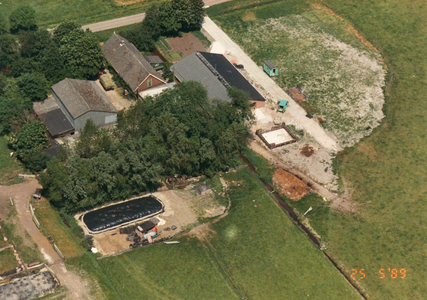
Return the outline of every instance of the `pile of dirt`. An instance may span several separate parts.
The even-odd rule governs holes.
[[[301,154],[302,154],[307,157],[309,157],[315,153],[315,150],[313,146],[308,144],[307,144],[303,146],[301,150]]]
[[[282,169],[277,169],[273,177],[273,181],[274,185],[278,188],[280,192],[289,198],[296,201],[300,199],[307,194],[311,190],[306,183],[294,175]]]

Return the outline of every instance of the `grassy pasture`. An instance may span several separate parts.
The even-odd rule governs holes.
[[[427,179],[426,160],[426,146],[427,140],[424,128],[427,112],[425,96],[427,92],[427,62],[425,58],[425,47],[427,39],[427,4],[423,1],[359,1],[327,0],[317,1],[327,6],[353,26],[384,55],[389,70],[388,79],[392,78],[385,100],[383,124],[375,130],[371,136],[364,139],[358,144],[340,154],[335,162],[339,174],[352,190],[352,200],[359,204],[357,214],[337,212],[325,207],[319,216],[310,212],[307,216],[312,227],[326,239],[328,249],[350,274],[355,270],[365,269],[366,278],[360,280],[360,274],[355,276],[356,280],[371,299],[425,299],[427,288],[424,283],[427,272],[424,267],[426,259],[425,250],[425,238],[427,231],[426,217],[427,205],[426,199],[427,188],[424,183]],[[316,199],[306,197],[292,205],[302,213],[310,206],[316,205]],[[406,269],[405,279],[399,272],[397,278],[392,278],[388,268],[397,270]],[[338,33],[334,35],[347,43],[350,41]],[[381,279],[380,269],[384,269],[385,278]]]
[[[75,237],[70,232],[66,226],[62,221],[60,217],[56,211],[52,208],[49,202],[45,199],[41,199],[33,202],[32,204],[35,210],[35,214],[41,226],[41,231],[47,236],[51,236],[62,253],[66,258],[73,257],[78,255],[83,254],[82,250],[77,242]]]
[[[231,207],[228,215],[210,226],[210,230],[205,231],[206,235],[203,240],[190,236],[179,237],[180,245],[170,245],[160,244],[138,249],[118,256],[95,260],[90,254],[68,261],[74,266],[85,269],[90,276],[96,276],[105,294],[115,300],[119,294],[121,299],[134,299],[143,294],[149,299],[236,299],[244,297],[248,299],[360,299],[357,293],[339,273],[275,204],[258,179],[246,167],[241,170],[222,175],[229,184],[227,193],[231,200]]]
[[[118,18],[143,12],[151,4],[159,0],[148,0],[126,5],[119,5],[113,0],[79,0],[67,1],[45,0],[3,0],[0,6],[0,11],[4,16],[8,17],[11,11],[21,5],[27,4],[34,8],[36,12],[37,23],[40,28],[49,28],[54,27],[67,20],[74,20],[83,25],[110,19]]]
[[[14,255],[12,248],[8,248],[1,251],[0,252],[0,274],[13,269],[19,265]]]

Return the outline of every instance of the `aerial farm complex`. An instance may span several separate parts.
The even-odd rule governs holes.
[[[0,299],[373,299],[426,299],[425,240],[426,227],[424,122],[425,116],[425,47],[427,8],[422,2],[324,0],[274,0],[50,1],[6,1],[0,6]]]

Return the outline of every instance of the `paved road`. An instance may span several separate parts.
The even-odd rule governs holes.
[[[301,107],[287,94],[264,72],[257,65],[246,53],[223,32],[209,17],[205,17],[202,27],[208,34],[226,50],[226,54],[239,63],[244,65],[245,69],[253,80],[260,85],[272,96],[274,101],[281,99],[285,99],[289,101],[289,106],[286,111],[295,121],[301,127],[314,138],[322,146],[332,151],[337,151],[339,147],[333,138],[327,135],[320,125],[312,119],[307,118],[305,110]]]
[[[114,19],[96,23],[88,24],[81,27],[85,30],[89,28],[92,32],[96,32],[111,29],[120,27],[130,25],[137,23],[142,22],[145,16],[145,13],[142,13],[138,14],[125,17]],[[229,0],[205,0],[204,2],[206,7],[221,3],[231,1]]]
[[[81,27],[85,30],[89,28],[92,32],[96,32],[110,29],[129,25],[137,23],[142,22],[145,16],[145,13],[142,13],[138,14],[125,17],[114,19],[96,23],[85,25]]]

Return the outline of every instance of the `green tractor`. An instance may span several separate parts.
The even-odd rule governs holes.
[[[288,107],[289,102],[286,100],[280,100],[278,101],[278,105],[277,112],[285,113],[283,112],[285,112],[287,107]]]

